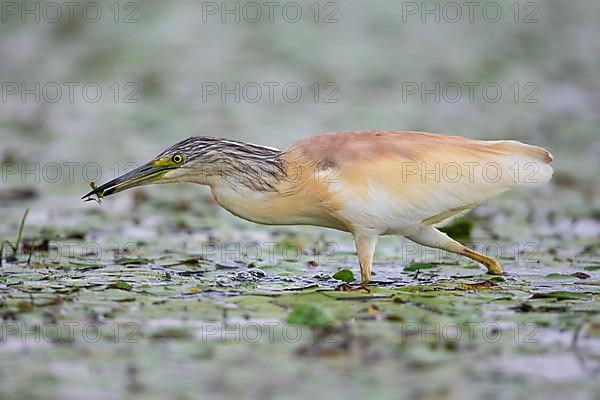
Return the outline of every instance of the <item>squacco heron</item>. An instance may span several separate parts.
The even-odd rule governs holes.
[[[83,199],[102,198],[140,185],[185,182],[209,186],[217,203],[236,216],[256,223],[272,225],[310,225],[331,228],[351,233],[354,237],[363,283],[370,281],[375,248],[379,235],[401,235],[419,244],[466,256],[484,265],[490,274],[503,274],[502,267],[497,260],[468,248],[438,230],[483,202],[516,185],[543,183],[551,178],[553,171],[550,165],[553,156],[545,149],[511,140],[485,141],[430,133],[406,131],[356,131],[321,134],[299,140],[284,150],[215,137],[192,137],[178,143],[164,151],[151,161],[89,192]]]

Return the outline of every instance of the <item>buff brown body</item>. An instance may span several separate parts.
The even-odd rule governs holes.
[[[370,279],[374,251],[379,236],[389,234],[401,235],[423,245],[461,254],[484,264],[491,274],[502,274],[502,268],[496,260],[474,251],[453,240],[437,229],[469,211],[481,203],[515,185],[544,183],[552,176],[551,154],[542,148],[513,141],[480,141],[461,137],[419,132],[391,131],[360,131],[322,134],[303,139],[282,150],[223,139],[204,137],[190,138],[168,149],[140,169],[97,188],[84,197],[112,194],[140,184],[186,182],[209,185],[217,202],[230,212],[244,219],[258,223],[276,225],[315,225],[349,232],[354,235],[363,283]]]

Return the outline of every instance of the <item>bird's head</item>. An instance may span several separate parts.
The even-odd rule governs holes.
[[[241,179],[236,183],[251,183],[261,185],[261,179],[283,171],[278,158],[281,152],[277,149],[212,137],[191,137],[172,146],[164,151],[147,163],[100,186],[95,188],[84,196],[84,200],[91,200],[95,197],[102,198],[132,188],[152,184],[187,182],[211,185],[214,180],[222,180],[225,175],[235,175],[239,174],[248,175],[248,179]]]
[[[114,179],[94,189],[85,195],[83,199],[90,200],[95,196],[102,198],[128,189],[145,185],[184,182],[191,182],[206,184],[206,166],[215,161],[214,146],[221,139],[208,137],[191,137],[174,145],[162,152],[153,159],[137,168]]]

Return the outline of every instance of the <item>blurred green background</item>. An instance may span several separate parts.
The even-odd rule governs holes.
[[[599,3],[593,0],[572,2],[549,0],[516,3],[512,0],[479,3],[471,9],[459,3],[379,1],[372,5],[361,1],[311,2],[280,2],[271,8],[263,2],[118,2],[81,2],[71,8],[60,2],[3,2],[0,29],[0,79],[3,91],[0,106],[0,156],[5,161],[30,164],[54,162],[62,165],[61,185],[49,185],[43,193],[61,192],[74,196],[87,190],[87,178],[99,177],[93,170],[82,171],[87,162],[98,163],[103,170],[98,182],[115,176],[114,164],[121,172],[129,162],[140,164],[174,142],[192,135],[222,136],[282,147],[301,137],[323,131],[369,129],[423,130],[482,138],[512,138],[547,147],[555,154],[558,178],[597,179],[600,147],[598,132],[600,49]],[[21,178],[22,166],[16,175],[5,169],[2,184],[37,184],[32,177]],[[74,179],[67,179],[68,167],[63,163],[74,163]]]
[[[7,246],[0,273],[0,326],[18,326],[30,333],[33,325],[72,322],[108,328],[123,321],[139,327],[139,345],[131,345],[114,336],[95,344],[80,336],[46,344],[0,335],[0,398],[275,398],[492,398],[592,398],[598,391],[600,252],[599,118],[600,102],[600,1],[522,0],[464,1],[213,1],[50,1],[2,1],[0,7],[0,240],[15,243],[24,209],[29,208],[20,255],[10,258]],[[80,201],[90,181],[104,182],[144,162],[179,140],[194,135],[220,136],[280,147],[317,132],[362,129],[422,130],[485,139],[517,139],[549,149],[555,155],[553,181],[541,187],[514,190],[480,207],[466,218],[466,240],[497,248],[508,276],[492,281],[475,262],[443,256],[431,264],[426,251],[411,254],[400,237],[382,237],[376,254],[372,292],[351,290],[332,276],[343,267],[359,273],[351,235],[310,227],[263,227],[232,217],[209,200],[207,189],[191,185],[166,185],[133,190],[106,200],[102,207]],[[332,343],[306,336],[303,343],[253,343],[224,340],[199,343],[202,322],[283,323],[309,303],[310,317],[330,316],[340,326]],[[426,325],[470,322],[502,324],[503,341],[405,340],[399,333],[405,322]],[[258,243],[297,244],[303,250],[301,261],[279,257],[250,264],[229,262],[205,251],[205,244],[218,244],[223,257],[229,245]],[[317,253],[312,244],[335,243],[333,263],[306,262]],[[510,327],[530,327],[540,330],[535,342],[512,338]]]

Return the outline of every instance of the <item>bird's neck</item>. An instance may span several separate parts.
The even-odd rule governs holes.
[[[235,215],[254,222],[270,224],[276,223],[280,219],[276,214],[274,204],[281,195],[280,191],[286,186],[286,167],[280,151],[272,150],[256,150],[251,148],[252,152],[242,151],[223,151],[217,164],[212,164],[213,171],[208,178],[208,182],[216,202]]]
[[[271,149],[262,157],[255,157],[251,154],[241,154],[229,155],[220,173],[212,177],[210,184],[213,195],[218,204],[238,217],[261,224],[278,225],[292,225],[296,224],[315,225],[338,229],[347,230],[343,222],[328,213],[338,205],[329,192],[328,185],[324,180],[316,179],[316,170],[313,162],[289,151],[283,152]]]
[[[225,141],[213,163],[209,166],[208,183],[212,188],[226,186],[235,191],[244,192],[252,191],[257,192],[276,192],[280,182],[286,178],[286,167],[282,157],[282,151],[278,149],[239,142],[233,142]]]

